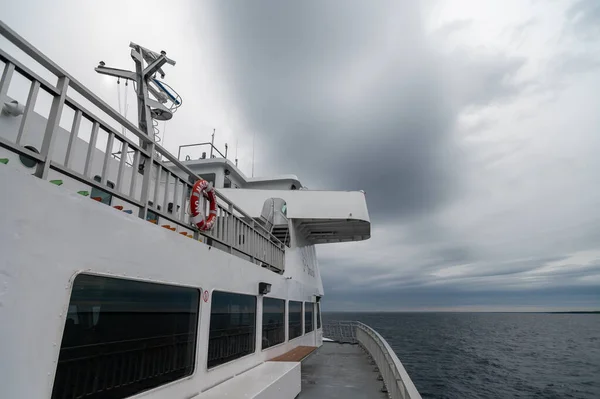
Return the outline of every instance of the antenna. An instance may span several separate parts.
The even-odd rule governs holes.
[[[213,132],[211,138],[211,143],[210,154],[210,158],[213,158],[214,139],[216,129],[213,129]]]
[[[107,67],[102,60],[95,69],[96,72],[125,80],[126,84],[130,80],[134,81],[138,102],[138,125],[141,130],[148,135],[154,133],[154,121],[163,121],[170,120],[176,110],[182,103],[181,98],[177,93],[173,94],[174,90],[164,82],[159,82],[155,77],[157,73],[164,79],[165,74],[162,68],[165,64],[175,66],[175,61],[166,57],[166,52],[157,53],[132,42],[128,45],[131,49],[131,56],[135,64],[135,72],[122,69]],[[119,90],[119,103],[121,98]]]
[[[238,140],[236,137],[235,154],[235,165],[237,168],[238,164]]]

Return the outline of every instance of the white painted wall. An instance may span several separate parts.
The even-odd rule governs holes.
[[[244,189],[222,189],[221,191],[224,195],[243,209],[251,216],[256,217],[260,216],[265,199],[270,198],[281,198],[287,202],[287,218],[292,219],[338,219],[342,220],[351,219],[369,222],[369,216],[364,193],[357,191],[324,191],[302,190],[266,190]]]
[[[195,287],[208,291],[221,290],[256,295],[259,281],[273,284],[269,296],[310,302],[314,295],[322,295],[320,277],[310,277],[302,270],[296,249],[289,249],[284,276],[274,273],[241,259],[149,223],[36,178],[0,165],[0,183],[10,194],[0,196],[0,324],[0,384],[3,398],[42,398],[50,396],[73,279],[79,273],[84,272]],[[257,328],[256,353],[209,370],[205,369],[210,315],[210,299],[207,303],[201,302],[195,372],[192,376],[138,395],[145,398],[181,398],[190,397],[232,376],[301,345],[314,345],[322,341],[322,332],[316,331],[261,352],[261,329]],[[258,297],[257,324],[262,322],[262,297]]]

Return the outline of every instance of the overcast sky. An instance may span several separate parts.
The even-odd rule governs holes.
[[[165,49],[178,65],[166,69],[168,82],[183,96],[184,104],[164,131],[164,145],[175,153],[179,144],[209,140],[212,129],[217,128],[216,144],[230,143],[230,154],[238,154],[241,170],[250,175],[253,138],[256,142],[256,175],[296,174],[308,188],[352,190],[365,189],[372,222],[372,238],[365,242],[319,246],[318,251],[326,293],[325,305],[328,310],[535,310],[600,308],[600,27],[600,2],[596,0],[433,0],[347,1],[142,1],[29,1],[4,2],[2,20],[117,108],[117,88],[114,80],[96,75],[92,68],[102,59],[108,66],[131,67],[128,46],[129,40],[157,50]]]

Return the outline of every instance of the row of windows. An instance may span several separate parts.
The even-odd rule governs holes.
[[[215,291],[212,296],[212,301],[207,365],[209,369],[255,352],[256,330],[256,297],[251,295],[239,294]],[[285,314],[285,300],[265,297],[263,301],[262,332],[262,341],[261,346],[263,350],[286,341]],[[319,305],[312,302],[289,301],[288,335],[290,340],[303,335],[303,323],[302,312],[304,306],[304,333],[313,332],[313,320],[315,304],[319,310]],[[317,309],[318,326],[320,329],[320,313]]]
[[[194,369],[199,315],[200,291],[192,288],[81,274],[75,278],[65,325],[51,399],[65,398],[115,399],[127,397],[190,375]],[[214,291],[212,296],[207,367],[211,368],[255,352],[257,296]],[[286,306],[284,299],[263,297],[262,350],[284,342],[286,338],[285,314]],[[304,334],[313,331],[313,312],[316,304],[317,328],[321,326],[319,303],[288,301],[288,335],[290,340]],[[302,315],[304,306],[304,324]]]

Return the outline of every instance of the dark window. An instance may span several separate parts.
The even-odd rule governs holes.
[[[307,333],[313,331],[313,323],[314,307],[314,303],[310,302],[305,302],[305,333]]]
[[[301,336],[303,334],[302,329],[302,302],[289,301],[289,328],[288,326],[289,334],[289,338],[290,340],[297,337]]]
[[[232,182],[231,184],[231,180],[227,177],[225,177],[224,180],[224,188],[231,188]]]
[[[285,301],[280,299],[270,298],[263,298],[263,309],[262,332],[262,350],[284,342],[285,340]]]
[[[210,368],[253,353],[255,349],[256,305],[256,296],[214,291],[212,295],[212,300],[207,367]]]
[[[111,204],[112,196],[113,195],[101,189],[92,186],[92,189],[90,197],[97,200],[102,203],[109,205]],[[112,189],[115,187],[114,183],[110,181],[107,181],[107,186]],[[94,181],[101,182],[101,176],[97,175],[94,177]]]
[[[320,329],[321,327],[321,316],[320,303],[318,303],[316,304],[317,308],[317,329]]]
[[[52,394],[52,398],[83,398],[104,399],[125,398],[192,374],[194,369],[195,349],[199,302],[199,293],[198,289],[82,274],[75,278],[64,330]]]

